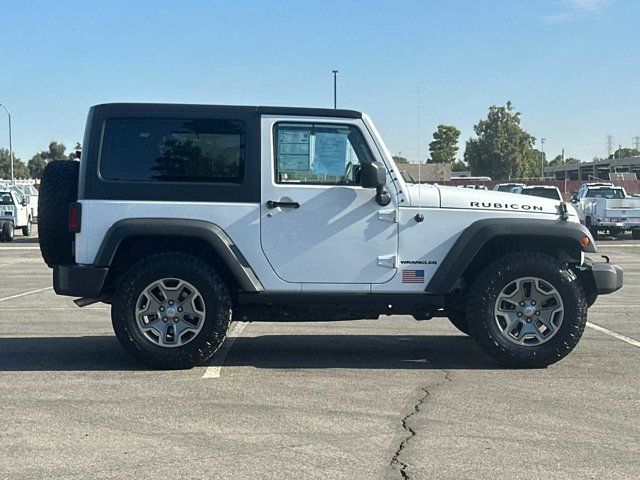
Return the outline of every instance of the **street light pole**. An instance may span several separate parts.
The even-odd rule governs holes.
[[[544,158],[545,160],[544,153],[544,144],[546,140],[545,138],[541,138],[540,140],[541,146],[541,179],[544,179]]]
[[[11,180],[15,185],[14,170],[14,160],[12,146],[12,136],[11,119],[11,115],[7,107],[4,103],[0,103],[0,106],[4,108],[8,116],[9,134],[9,146],[10,160],[11,176]]]
[[[333,75],[334,91],[334,109],[337,109],[337,76],[338,70],[332,70]]]

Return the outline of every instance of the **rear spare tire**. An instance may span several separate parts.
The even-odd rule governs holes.
[[[59,264],[72,263],[74,259],[72,250],[73,234],[68,231],[68,214],[69,204],[77,200],[77,196],[79,172],[79,162],[70,160],[49,161],[42,176],[38,202],[38,214],[39,243],[42,255],[46,263],[50,267]]]

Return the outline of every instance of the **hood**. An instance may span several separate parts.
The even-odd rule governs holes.
[[[525,195],[503,192],[443,186],[438,186],[441,198],[441,207],[450,208],[477,210],[506,211],[510,212],[559,214],[559,209],[560,201],[540,197]],[[575,209],[568,208],[569,215],[575,215]]]

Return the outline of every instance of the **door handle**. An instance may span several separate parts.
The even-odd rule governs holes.
[[[301,205],[297,202],[286,202],[274,201],[270,200],[266,202],[266,206],[268,209],[272,209],[280,207],[283,208],[289,208],[298,209]]]

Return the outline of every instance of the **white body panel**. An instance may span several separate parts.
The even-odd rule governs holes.
[[[640,198],[609,199],[597,198],[593,204],[593,215],[592,224],[595,225],[609,226],[627,229],[640,227]]]
[[[261,204],[231,203],[82,200],[82,229],[76,236],[76,263],[92,264],[109,228],[120,220],[142,218],[190,219],[211,222],[224,230],[245,257],[266,291],[279,292],[410,292],[421,293],[462,231],[475,221],[487,218],[534,218],[555,220],[559,218],[559,201],[499,192],[405,183],[388,150],[368,117],[361,119],[310,117],[263,116],[261,122]],[[391,195],[391,204],[382,207],[374,201],[375,189],[341,185],[277,184],[274,179],[273,126],[277,121],[350,124],[359,127],[375,159],[387,166],[387,182],[384,188]],[[403,269],[424,269],[424,281],[420,283],[403,283],[402,274]],[[299,209],[265,208],[267,200],[299,202]],[[418,223],[414,217],[420,212],[425,220]],[[574,211],[570,208],[571,221],[578,222]]]
[[[379,258],[397,255],[398,233],[397,224],[380,216],[381,211],[395,211],[395,195],[392,191],[392,203],[383,208],[374,201],[375,189],[365,189],[358,185],[317,185],[294,183],[275,183],[272,131],[276,122],[301,122],[352,125],[360,129],[376,160],[384,163],[383,157],[376,155],[377,148],[361,120],[322,118],[306,118],[279,116],[263,116],[262,121],[262,200],[260,216],[262,249],[277,275],[284,281],[294,283],[359,284],[384,283],[392,278],[397,270],[392,266],[380,265]],[[266,203],[270,201],[299,202],[300,208],[267,208]],[[387,185],[393,187],[392,177],[387,173]]]

